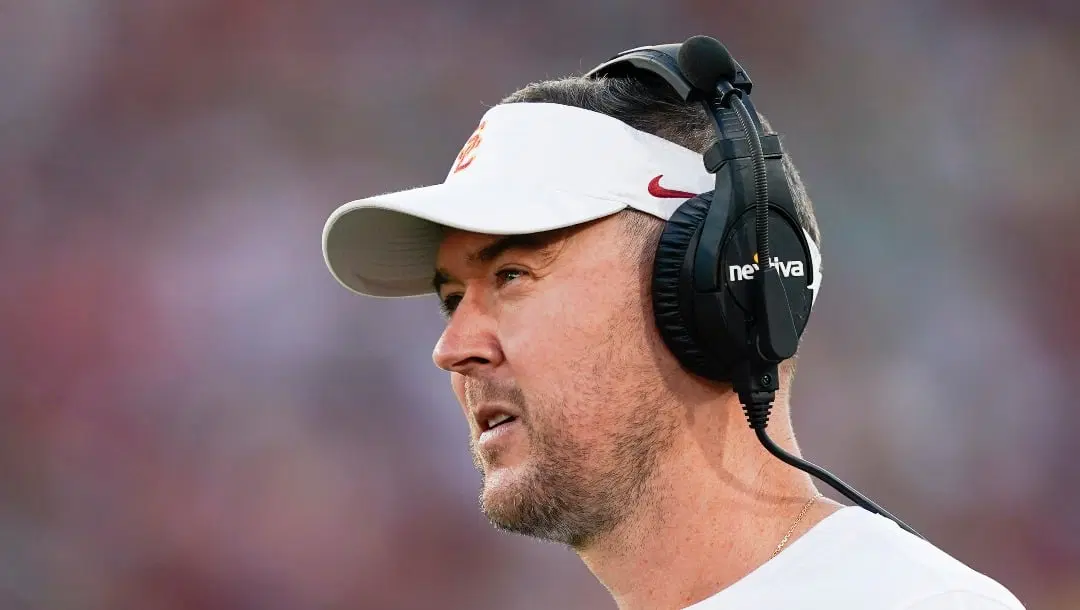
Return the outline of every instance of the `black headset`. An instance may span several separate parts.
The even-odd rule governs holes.
[[[652,279],[652,297],[656,324],[666,345],[685,368],[707,379],[731,383],[743,403],[749,423],[763,445],[777,458],[826,482],[863,508],[882,515],[919,537],[916,531],[825,470],[781,449],[764,432],[778,385],[778,363],[793,357],[810,315],[818,279],[807,233],[801,225],[791,184],[784,169],[784,152],[778,135],[762,135],[758,115],[750,99],[752,84],[747,74],[717,39],[696,35],[683,43],[641,47],[625,51],[587,72],[585,77],[636,78],[649,73],[660,77],[687,103],[700,103],[716,129],[717,141],[704,153],[705,169],[715,175],[715,189],[684,201],[666,223],[657,247]]]

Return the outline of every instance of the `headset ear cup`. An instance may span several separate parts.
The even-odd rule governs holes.
[[[655,322],[663,340],[669,349],[684,366],[696,374],[713,379],[718,379],[717,366],[700,346],[693,333],[693,301],[690,294],[681,294],[681,277],[685,259],[692,246],[696,241],[711,204],[711,192],[688,200],[679,207],[667,222],[657,246],[652,281],[652,294]]]

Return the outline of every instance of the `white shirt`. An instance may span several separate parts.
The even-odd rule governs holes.
[[[764,609],[811,610],[1023,610],[1022,604],[1002,585],[965,565],[929,543],[907,532],[888,519],[856,506],[841,508],[817,524],[778,555],[729,587],[684,610],[760,610]]]

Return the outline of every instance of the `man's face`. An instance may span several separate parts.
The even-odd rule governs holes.
[[[483,477],[482,507],[492,522],[502,529],[581,547],[610,529],[635,506],[648,487],[659,456],[673,441],[677,410],[664,407],[662,372],[672,367],[653,328],[645,287],[647,274],[626,242],[624,223],[617,215],[564,233],[506,238],[454,231],[447,234],[439,250],[435,283],[448,317],[448,324],[434,351],[434,362],[451,373],[452,386],[469,423],[474,460]]]

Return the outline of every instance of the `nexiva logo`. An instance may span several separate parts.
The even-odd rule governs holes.
[[[753,257],[753,264],[739,265],[729,265],[729,281],[733,282],[753,279],[755,274],[759,269],[757,252]],[[782,261],[777,257],[772,257],[772,265],[778,267],[780,273],[782,277],[800,277],[805,276],[804,263],[798,260],[792,261]]]

